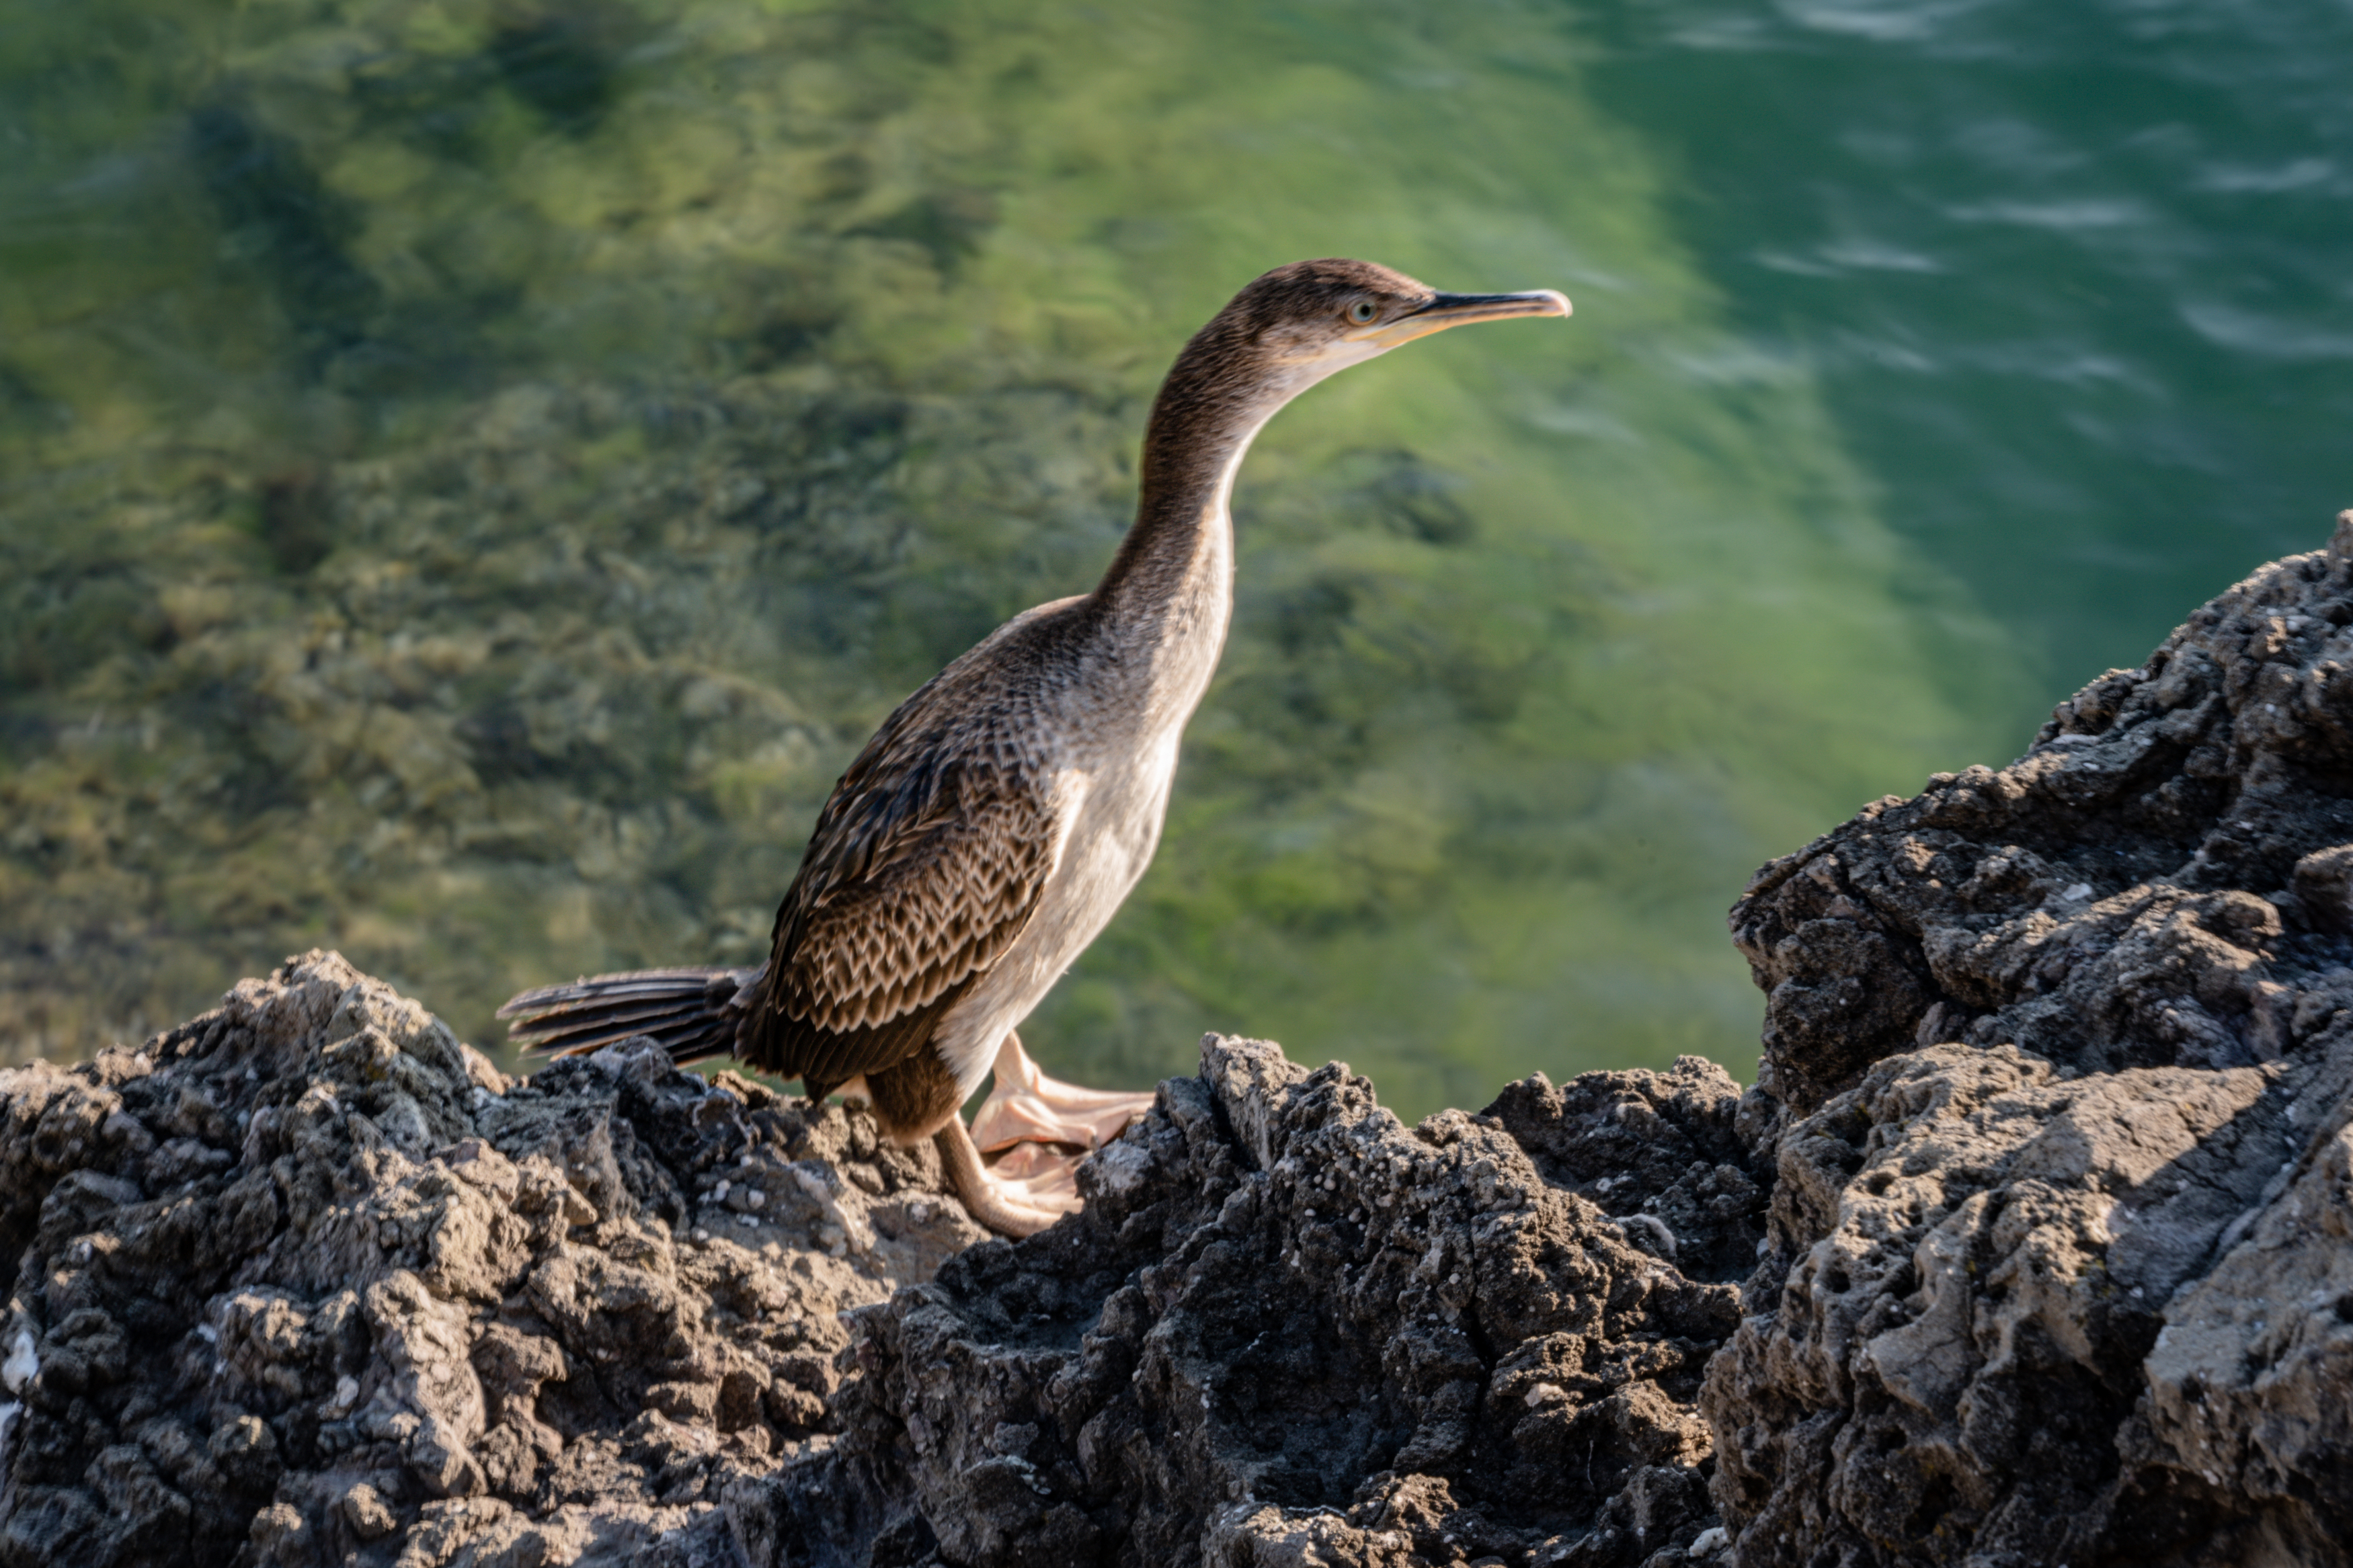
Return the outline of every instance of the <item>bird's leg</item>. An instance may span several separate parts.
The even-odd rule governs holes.
[[[971,1140],[984,1153],[1012,1150],[1014,1145],[1027,1143],[1061,1145],[1083,1152],[1111,1142],[1152,1107],[1154,1093],[1092,1090],[1050,1079],[1025,1052],[1015,1031],[1008,1031],[996,1059],[991,1093],[974,1117]],[[1000,1160],[996,1168],[1004,1174],[1006,1161]]]
[[[1031,1200],[1019,1182],[1003,1180],[984,1164],[960,1117],[952,1114],[934,1136],[951,1186],[976,1223],[997,1234],[1019,1238],[1041,1231],[1075,1207],[1048,1206]]]
[[[978,1144],[959,1117],[960,1087],[935,1053],[921,1050],[900,1063],[833,1087],[842,1093],[862,1089],[884,1133],[904,1144],[930,1135],[941,1154],[949,1184],[976,1222],[1001,1235],[1023,1237],[1081,1208],[1074,1170],[1092,1150],[1116,1136],[1153,1101],[1150,1094],[1099,1093],[1047,1079],[1008,1033],[995,1063],[995,1087],[976,1124],[987,1141]]]
[[[1067,1201],[1032,1190],[1036,1183],[1022,1178],[1027,1173],[1003,1173],[990,1169],[976,1149],[959,1114],[963,1095],[960,1084],[934,1052],[921,1050],[892,1067],[871,1071],[853,1082],[862,1086],[882,1133],[893,1142],[904,1147],[930,1137],[938,1148],[951,1188],[977,1223],[1003,1236],[1024,1237],[1043,1229],[1077,1206],[1074,1185]]]
[[[1153,1094],[1091,1090],[1047,1078],[1023,1049],[1015,1032],[1008,1032],[996,1060],[992,1090],[974,1119],[970,1142],[982,1152],[987,1173],[999,1189],[1013,1193],[1025,1205],[1058,1214],[1077,1212],[1082,1205],[1075,1181],[1076,1167],[1094,1150],[1117,1137],[1153,1103]]]

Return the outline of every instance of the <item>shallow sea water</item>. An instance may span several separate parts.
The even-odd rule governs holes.
[[[1482,1101],[1503,1079],[1707,1055],[1753,1063],[1759,1005],[1721,921],[1754,866],[1928,772],[2014,756],[2050,701],[2109,663],[2136,661],[2180,613],[2266,556],[2315,544],[2353,489],[2347,440],[2353,120],[2327,77],[2353,31],[2342,8],[1996,5],[1074,6],[378,0],[83,3],[20,5],[0,43],[0,1058],[71,1055],[161,1026],[292,949],[334,944],[490,1045],[500,999],[551,977],[652,963],[755,961],[822,795],[876,721],[1006,615],[1090,584],[1124,527],[1147,400],[1181,340],[1256,271],[1306,254],[1366,255],[1451,289],[1563,288],[1577,316],[1452,332],[1327,383],[1274,422],[1241,477],[1237,630],[1189,742],[1159,863],[1024,1035],[1052,1068],[1109,1084],[1187,1068],[1201,1029],[1243,1029],[1368,1070],[1402,1111]]]

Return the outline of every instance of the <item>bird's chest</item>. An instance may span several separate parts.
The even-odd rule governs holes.
[[[1037,923],[1064,941],[1082,945],[1099,931],[1148,866],[1157,846],[1177,759],[1182,719],[1134,737],[1125,747],[1095,749],[1068,758],[1056,773],[1055,786],[1066,826],[1056,868],[1042,893]]]
[[[1221,647],[1229,609],[1223,575],[1210,574],[1171,604],[1149,637],[1098,659],[1088,680],[1071,694],[1071,708],[1055,730],[1061,739],[1053,760],[1054,792],[1064,834],[1055,878],[1062,897],[1085,902],[1107,895],[1114,908],[1151,861],[1165,816],[1184,728],[1206,691]]]
[[[1030,765],[1041,782],[1060,834],[1055,860],[1030,921],[999,971],[1003,984],[1024,993],[1047,987],[1105,926],[1154,858],[1169,799],[1182,734],[1214,671],[1228,616],[1227,577],[1220,559],[1211,561],[1149,620],[1115,629],[1077,660],[1068,677],[1041,695]]]

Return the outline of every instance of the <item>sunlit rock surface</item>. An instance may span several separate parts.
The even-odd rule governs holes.
[[[1740,1092],[1722,1069],[1689,1058],[1672,1073],[1588,1074],[1564,1092],[1532,1078],[1479,1117],[1451,1110],[1405,1129],[1338,1063],[1309,1073],[1266,1043],[1210,1037],[1198,1079],[1168,1080],[1151,1119],[1082,1173],[1088,1207],[1075,1221],[1018,1247],[986,1246],[860,1318],[857,1391],[841,1406],[845,1437],[827,1455],[730,1493],[752,1563],[1675,1563],[1714,1521],[1704,1489],[1711,1440],[1694,1406],[1702,1368],[1738,1320],[1738,1289],[1706,1262],[1752,1250],[1764,1215],[1733,1130]]]
[[[934,1159],[879,1147],[870,1121],[834,1109],[818,1117],[745,1081],[680,1073],[651,1046],[617,1047],[511,1084],[417,1005],[317,952],[233,990],[221,1007],[149,1043],[69,1070],[41,1064],[0,1074],[0,1242],[21,1260],[6,1310],[6,1482],[0,1493],[0,1561],[10,1564],[725,1562],[718,1500],[730,1479],[770,1469],[828,1426],[847,1335],[838,1311],[880,1300],[983,1235],[941,1190]]]
[[[1712,1065],[1516,1084],[1486,1116],[1450,1111],[1408,1131],[1339,1065],[1309,1073],[1264,1043],[1210,1039],[1198,1079],[1170,1080],[1146,1121],[1085,1170],[1090,1207],[1076,1222],[1018,1246],[988,1242],[942,1190],[934,1157],[879,1147],[867,1119],[674,1070],[657,1049],[625,1045],[511,1083],[418,1006],[330,954],[310,953],[139,1050],[0,1075],[6,1240],[23,1250],[7,1315],[7,1479],[0,1498],[0,1563],[493,1563],[791,1562],[1230,1561],[1305,1542],[1387,1562],[1449,1561],[1458,1548],[1633,1564],[1707,1528],[1701,1370],[1738,1319],[1737,1265],[1763,1230],[1763,1196],[1736,1133],[1738,1086]]]
[[[1761,874],[1733,915],[1734,932],[1769,994],[1761,1101],[1778,1104],[1771,1254],[1751,1288],[1753,1316],[1711,1372],[1706,1406],[1720,1446],[1715,1488],[1746,1563],[2338,1562],[2353,1534],[2353,1191],[2346,1181],[2353,1106],[2353,512],[2325,551],[2274,563],[2200,610],[2139,669],[2109,672],[2060,708],[2019,763],[1942,777],[1914,801],[1887,800]]]

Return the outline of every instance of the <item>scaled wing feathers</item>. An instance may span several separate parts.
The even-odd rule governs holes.
[[[1034,772],[986,743],[957,745],[888,725],[840,781],[822,815],[803,868],[781,909],[753,1055],[778,1072],[844,1077],[877,1069],[920,1047],[931,1029],[888,1026],[944,1005],[1005,954],[1034,912],[1058,851],[1057,824]]]
[[[988,968],[1018,934],[1036,903],[1053,857],[1051,824],[1035,805],[989,774],[962,770],[939,794],[962,795],[961,801],[942,800],[912,821],[890,823],[847,877],[815,890],[802,909],[786,908],[786,917],[799,929],[770,996],[786,1014],[833,1033],[871,1026],[925,1005],[968,976]]]

